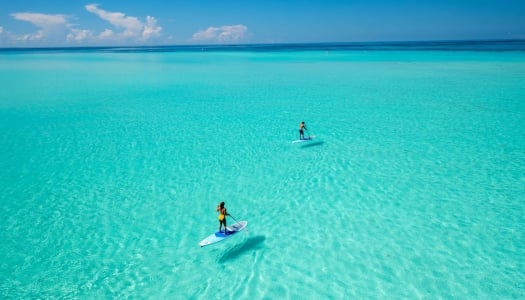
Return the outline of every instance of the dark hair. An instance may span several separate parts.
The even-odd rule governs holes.
[[[219,206],[222,207],[224,207],[225,203],[224,202],[220,202]]]

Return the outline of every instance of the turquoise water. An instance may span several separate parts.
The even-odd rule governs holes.
[[[320,51],[114,52],[79,51],[6,53],[0,54],[0,256],[0,297],[5,299],[34,298],[263,299],[435,299],[523,299],[525,295],[525,52],[443,51]],[[216,245],[200,248],[198,242],[218,228],[216,205],[222,199],[235,220],[248,220],[248,231]],[[315,140],[303,145],[292,144],[300,121],[305,121]]]

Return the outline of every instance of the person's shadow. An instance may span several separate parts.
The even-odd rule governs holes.
[[[325,143],[322,141],[318,141],[316,142],[311,142],[301,146],[301,148],[307,148],[319,146],[323,145]]]
[[[265,239],[265,236],[256,236],[248,239],[246,242],[232,248],[222,255],[218,260],[219,263],[223,263],[230,260],[234,260],[249,251],[252,250],[260,248]]]

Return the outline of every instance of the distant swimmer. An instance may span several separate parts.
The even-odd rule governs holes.
[[[299,126],[299,130],[300,140],[303,140],[304,138],[304,130],[309,130],[306,127],[304,120],[303,122],[301,122]]]
[[[219,213],[218,219],[219,221],[219,232],[221,232],[222,228],[223,224],[224,226],[224,231],[226,235],[227,233],[226,216],[228,216],[229,215],[225,207],[225,203],[224,202],[220,202],[216,209]]]

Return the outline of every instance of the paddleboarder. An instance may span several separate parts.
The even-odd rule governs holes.
[[[221,232],[222,228],[223,224],[224,226],[224,231],[226,235],[228,234],[227,231],[226,216],[229,216],[225,207],[225,203],[224,202],[220,202],[216,209],[216,210],[219,214],[218,218],[219,222],[219,232]]]
[[[303,140],[304,138],[304,130],[309,130],[306,127],[305,123],[304,121],[300,123],[299,128],[300,140]]]

